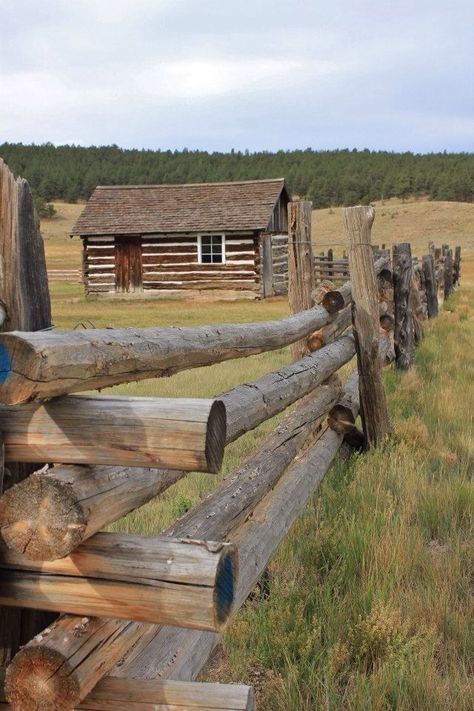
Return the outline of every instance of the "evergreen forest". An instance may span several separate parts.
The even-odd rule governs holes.
[[[404,199],[415,196],[423,196],[435,200],[472,202],[474,198],[474,153],[440,153],[420,154],[348,149],[324,151],[310,149],[267,152],[232,151],[225,153],[182,149],[182,151],[122,149],[115,145],[83,147],[71,145],[57,146],[50,143],[39,145],[5,143],[0,146],[0,155],[16,175],[21,175],[28,180],[38,200],[47,202],[60,199],[70,202],[87,199],[97,185],[210,182],[285,177],[291,194],[311,199],[315,208],[362,203],[393,197]]]

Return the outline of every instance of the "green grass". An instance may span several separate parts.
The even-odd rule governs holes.
[[[266,711],[361,710],[463,710],[473,709],[474,654],[473,473],[474,465],[474,369],[472,351],[474,340],[474,262],[463,262],[463,286],[449,302],[436,321],[428,325],[426,336],[417,353],[416,365],[408,374],[386,371],[385,379],[394,426],[394,436],[379,450],[334,465],[320,489],[291,530],[270,565],[271,593],[268,599],[255,595],[238,615],[226,634],[223,648],[203,676],[212,680],[250,682],[258,689],[259,708]],[[96,326],[194,325],[198,323],[242,322],[281,317],[288,311],[284,298],[262,302],[134,301],[85,301],[80,284],[52,283],[53,323],[62,328],[90,322]],[[156,534],[201,499],[229,474],[275,425],[271,420],[227,447],[222,473],[217,476],[190,474],[152,502],[113,525],[114,529]],[[443,208],[443,203],[390,203],[378,212],[380,230],[375,240],[390,242],[387,236],[414,241],[420,254],[431,235],[439,242],[460,242],[468,255],[473,246],[472,229],[461,231],[471,223],[473,206]],[[287,349],[177,374],[171,378],[132,383],[105,391],[136,395],[205,397],[253,379],[289,361]],[[335,242],[340,228],[340,215],[318,210],[319,232]],[[74,267],[63,258],[59,230],[46,245],[58,265]]]
[[[211,679],[248,681],[257,685],[260,708],[272,711],[355,710],[472,710],[474,695],[474,491],[472,479],[474,468],[474,365],[471,352],[474,341],[473,281],[451,299],[436,322],[432,323],[417,354],[415,367],[408,373],[387,372],[386,381],[395,435],[380,449],[336,464],[283,543],[270,566],[270,598],[256,597],[246,604],[225,636],[224,648],[205,676]]]

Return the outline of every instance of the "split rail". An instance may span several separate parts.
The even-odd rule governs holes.
[[[233,710],[254,708],[254,693],[248,686],[198,683],[194,681],[220,639],[220,634],[255,586],[277,547],[344,445],[360,448],[377,445],[390,431],[381,368],[394,359],[399,367],[409,367],[426,318],[436,316],[439,301],[459,283],[460,249],[453,260],[449,247],[428,255],[414,267],[409,244],[401,244],[375,260],[370,243],[372,208],[347,208],[344,213],[351,281],[321,290],[315,284],[310,238],[310,203],[290,203],[289,267],[290,316],[276,321],[177,328],[55,330],[49,328],[49,295],[44,290],[43,321],[17,318],[15,304],[27,301],[28,293],[16,294],[23,282],[16,280],[0,296],[4,309],[4,333],[0,334],[0,419],[4,462],[0,485],[0,656],[4,679],[0,707],[21,711],[36,709],[100,709],[185,708]],[[154,498],[191,471],[218,472],[226,444],[295,404],[254,452],[204,500],[157,537],[103,532],[103,528]],[[291,345],[293,363],[209,400],[116,397],[74,394],[265,352]],[[23,223],[18,217],[18,184],[3,170],[1,189],[12,216],[2,236],[12,254],[22,254]],[[357,355],[357,366],[343,384],[337,372]],[[40,234],[31,228],[27,236],[41,254]],[[16,261],[13,265],[18,274],[25,268]],[[41,259],[34,264],[41,279]],[[361,410],[362,432],[356,422]]]

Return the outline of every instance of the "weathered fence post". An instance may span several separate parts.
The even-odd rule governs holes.
[[[371,245],[371,228],[375,214],[373,207],[363,206],[344,208],[343,218],[349,245],[349,266],[352,286],[353,306],[353,327],[356,345],[359,379],[360,401],[362,422],[367,446],[378,445],[390,430],[390,422],[382,376],[382,366],[379,356],[379,311],[373,253]]]
[[[428,318],[435,318],[438,314],[438,304],[436,283],[436,279],[433,254],[431,253],[422,257],[422,265],[425,285],[425,289],[427,304]]]
[[[411,248],[409,243],[395,243],[393,247],[393,267],[395,324],[394,335],[396,359],[396,366],[401,369],[408,369],[414,361],[415,347],[415,341],[411,292],[412,274],[412,265]]]
[[[444,299],[446,300],[451,294],[453,290],[453,269],[452,250],[448,249],[445,254],[444,275]]]
[[[288,203],[288,293],[290,312],[294,314],[312,307],[312,292],[314,288],[314,269],[311,238],[312,203],[308,201],[296,201]],[[306,339],[293,343],[290,347],[291,356],[293,360],[299,360],[307,350]]]
[[[461,249],[461,246],[456,246],[453,267],[453,283],[456,287],[459,283],[460,277]]]
[[[0,262],[2,267],[0,271],[0,304],[3,317],[0,324],[0,331],[20,330],[33,331],[51,326],[50,303],[43,242],[38,227],[32,196],[27,182],[21,178],[16,180],[4,162],[0,158]],[[41,612],[16,609],[0,608],[0,667],[7,665],[20,646],[46,626],[52,615]],[[3,491],[26,477],[40,465],[9,463],[0,480],[0,497]]]

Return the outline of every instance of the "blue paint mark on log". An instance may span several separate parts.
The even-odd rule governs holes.
[[[9,376],[11,372],[11,360],[9,352],[5,345],[0,344],[0,383],[4,383]]]
[[[237,571],[234,568],[235,557],[231,554],[227,553],[220,562],[218,568],[216,575],[216,580],[215,597],[217,618],[220,625],[226,622],[231,611],[234,600],[235,588],[235,576]]]

